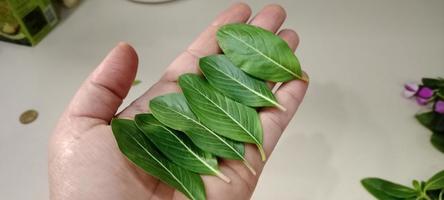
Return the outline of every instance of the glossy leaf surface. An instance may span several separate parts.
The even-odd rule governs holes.
[[[444,133],[444,114],[440,114],[436,112],[431,111],[431,112],[422,113],[415,116],[420,123],[431,131],[440,133]]]
[[[248,106],[254,107],[277,106],[280,110],[285,110],[285,108],[279,104],[271,91],[265,82],[254,78],[248,75],[239,68],[234,65],[225,55],[211,55],[200,59],[199,64],[201,70],[210,84],[212,86],[220,91],[220,92],[236,101]]]
[[[262,159],[265,160],[265,154],[262,147],[263,139],[263,132],[258,113],[254,109],[239,103],[223,95],[210,86],[208,82],[195,74],[186,74],[179,77],[179,84],[190,107],[193,112],[204,125],[219,134],[237,141],[252,143],[256,144],[261,153]]]
[[[197,174],[180,167],[166,159],[155,147],[151,142],[137,127],[134,121],[125,119],[113,119],[111,123],[112,130],[117,142],[118,146],[121,151],[129,160],[149,174],[157,178],[163,182],[175,188],[185,194],[189,199],[198,200],[206,199],[205,189],[201,177]]]
[[[434,130],[433,122],[435,117],[435,113],[433,112],[427,112],[425,113],[417,114],[415,117],[421,124],[427,128],[432,131]]]
[[[187,134],[193,142],[195,144],[200,148],[221,157],[232,159],[242,160],[244,157],[244,147],[243,143],[234,141],[217,134],[201,123],[191,110],[189,107],[183,94],[173,93],[157,97],[151,100],[149,105],[152,113],[160,122],[173,129],[181,131]]]
[[[223,26],[218,30],[217,35],[218,44],[231,61],[237,66],[250,75],[263,80],[267,80],[275,82],[282,82],[294,79],[302,79],[302,71],[298,59],[285,41],[270,31],[254,26],[246,24],[229,24]]]
[[[136,125],[143,132],[166,157],[178,165],[188,170],[201,174],[216,175],[225,181],[230,182],[229,178],[222,174],[218,169],[218,162],[215,156],[207,152],[202,151],[197,147],[182,133],[169,128],[162,124],[151,114],[138,114],[135,118]]]
[[[411,188],[391,182],[378,178],[366,178],[361,181],[362,184],[368,192],[372,194],[375,197],[380,200],[396,200],[409,198],[414,197],[417,195],[417,191]]]
[[[439,172],[429,179],[426,183],[425,189],[427,190],[431,190],[444,189],[444,170]]]
[[[427,87],[429,87],[433,89],[442,88],[444,88],[444,79],[442,78],[436,78],[438,79],[432,78],[423,78],[422,81],[423,85]]]
[[[432,137],[431,138],[431,142],[436,149],[437,149],[443,153],[444,153],[444,133],[433,133]]]

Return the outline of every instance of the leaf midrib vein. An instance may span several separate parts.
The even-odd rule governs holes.
[[[218,105],[210,99],[205,95],[198,89],[192,86],[194,85],[190,84],[190,86],[200,93],[203,97],[207,99],[211,103],[219,109],[225,114],[233,121],[242,129],[257,143],[255,144],[259,144],[259,141],[247,130],[228,113]]]
[[[444,180],[444,177],[439,177],[441,178],[437,178],[437,179],[432,181],[427,184],[427,186],[425,186],[426,189],[430,187],[430,185],[432,185],[442,180],[443,178]]]
[[[275,105],[279,105],[280,104],[275,101],[265,96],[260,93],[256,92],[255,90],[251,89],[247,86],[241,82],[236,79],[232,77],[228,74],[211,65],[209,66],[211,66],[216,70],[220,72],[226,76],[230,79],[234,81],[248,90],[257,95],[265,99]]]
[[[175,135],[172,131],[165,127],[160,125],[153,124],[151,125],[157,126],[165,130],[171,135],[186,148],[187,152],[188,151],[203,164],[212,171],[216,174],[220,173],[219,172],[219,171],[215,169],[206,162],[199,156],[193,151],[179,138]]]
[[[144,151],[160,165],[175,179],[182,187],[192,198],[192,199],[196,199],[193,195],[188,189],[169,169],[161,162],[146,149],[134,136],[130,135],[129,135]]]
[[[207,128],[208,127],[202,125],[202,124],[191,118],[173,109],[169,109],[167,106],[163,108],[165,108],[178,114],[200,126],[209,132],[213,135],[219,140],[227,146],[234,152],[244,160],[245,160],[244,156],[242,155],[230,145],[223,139],[218,135],[211,130]]]
[[[272,59],[246,42],[242,40],[236,36],[228,32],[226,32],[226,33],[242,43],[246,46],[250,48],[260,55],[264,57],[280,68],[286,71],[292,75],[299,78],[301,77],[299,76],[283,66]]]

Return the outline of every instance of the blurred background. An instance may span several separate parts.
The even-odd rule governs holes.
[[[310,76],[309,91],[295,118],[284,134],[268,163],[253,198],[260,200],[270,199],[335,200],[373,199],[362,187],[359,181],[364,177],[377,176],[408,185],[412,179],[426,179],[444,167],[444,155],[429,145],[430,132],[416,122],[413,116],[420,110],[414,102],[406,100],[401,95],[404,82],[419,81],[422,76],[431,77],[444,76],[444,0],[438,0],[275,0],[246,0],[255,13],[268,3],[277,3],[286,8],[288,17],[283,27],[295,29],[302,40],[296,52],[304,69]],[[3,113],[0,118],[0,199],[18,200],[33,199],[48,199],[47,168],[47,149],[48,139],[61,113],[81,83],[111,49],[120,41],[126,41],[133,45],[139,54],[139,69],[137,78],[143,82],[132,88],[122,107],[127,105],[159,79],[166,66],[222,11],[237,1],[221,0],[179,0],[163,4],[139,4],[124,0],[91,0],[83,2],[73,9],[63,13],[58,25],[36,46],[30,47],[0,41],[0,108]],[[20,114],[27,109],[36,109],[40,114],[35,122],[25,125],[18,121]]]

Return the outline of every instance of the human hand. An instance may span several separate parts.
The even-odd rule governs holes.
[[[109,124],[128,92],[136,75],[138,60],[136,53],[128,44],[120,43],[109,54],[104,60],[82,85],[63,114],[52,136],[49,147],[49,178],[51,199],[80,199],[84,200],[93,199],[129,199],[133,200],[144,199],[187,199],[184,195],[149,175],[127,160],[118,148]],[[148,103],[150,99],[163,94],[180,91],[176,81],[181,74],[188,73],[200,73],[197,66],[199,57],[220,53],[215,37],[218,27],[228,23],[246,23],[250,17],[251,11],[246,4],[236,4],[220,14],[210,26],[181,54],[170,64],[162,78],[145,93],[119,114],[118,118],[133,118],[137,113],[148,112]],[[257,176],[252,175],[242,162],[231,160],[221,160],[219,169],[231,179],[231,183],[227,184],[215,176],[202,176],[206,189],[207,199],[250,199],[265,163],[261,161],[259,153],[254,145],[246,144],[246,158],[258,172]],[[283,112],[275,108],[265,108],[260,111],[260,117],[264,132],[264,147],[266,154],[270,155],[282,133],[293,116],[302,100],[307,88],[307,83],[299,80],[294,80],[283,84],[275,94],[280,104],[286,107],[287,111]],[[276,32],[285,20],[286,15],[284,10],[278,5],[269,5],[262,9],[249,23]],[[277,34],[283,38],[294,51],[300,40],[293,30],[283,29]]]

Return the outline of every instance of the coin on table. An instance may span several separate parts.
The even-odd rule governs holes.
[[[24,124],[28,124],[36,120],[38,116],[38,112],[35,110],[31,109],[26,111],[21,114],[19,119],[20,123]]]

